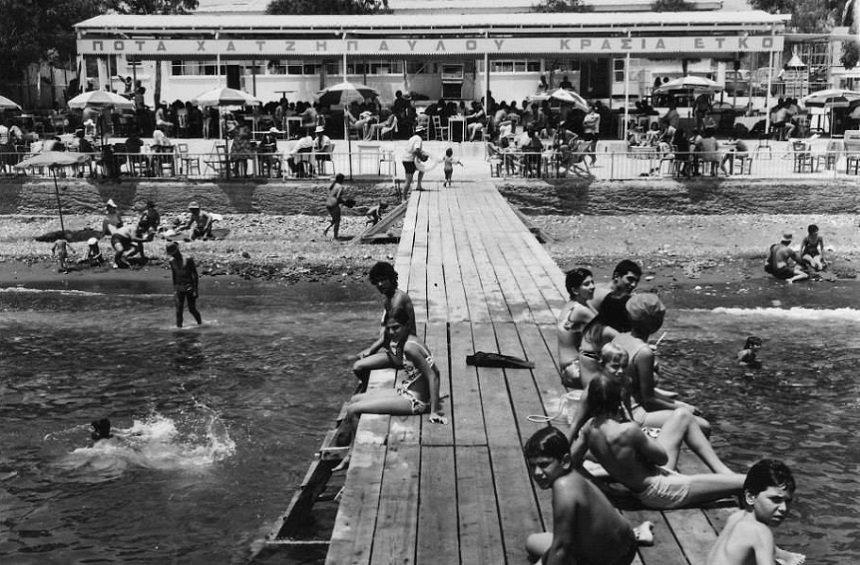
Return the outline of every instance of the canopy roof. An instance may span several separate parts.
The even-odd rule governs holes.
[[[574,29],[586,30],[655,29],[670,31],[713,29],[753,29],[782,31],[791,15],[769,14],[763,11],[751,10],[734,12],[586,13],[544,14],[540,13],[514,14],[456,14],[426,15],[419,18],[406,18],[394,15],[352,16],[337,15],[315,16],[228,15],[202,14],[184,16],[170,15],[101,15],[76,24],[78,30],[85,33],[158,32],[198,34],[207,31],[231,31],[260,34],[282,32],[317,34],[323,32],[365,34],[428,30],[438,33],[460,33],[470,30],[523,34]]]

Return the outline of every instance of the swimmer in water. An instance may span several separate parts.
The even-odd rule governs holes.
[[[749,336],[746,341],[743,349],[739,351],[737,356],[739,364],[750,367],[760,367],[761,363],[756,359],[757,351],[762,347],[762,339],[757,336]]]
[[[104,439],[109,439],[113,437],[111,430],[111,421],[107,418],[100,418],[102,419],[95,420],[91,422],[92,431],[91,436],[94,442],[97,442]]]

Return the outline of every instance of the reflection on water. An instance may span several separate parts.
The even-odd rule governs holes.
[[[378,295],[370,285],[312,285],[287,288],[224,280],[203,286],[200,306],[206,324],[177,331],[172,326],[172,296],[164,293],[164,285],[137,284],[135,292],[101,282],[99,288],[0,290],[0,446],[0,479],[4,524],[0,531],[0,561],[33,563],[131,559],[153,562],[240,562],[247,559],[252,541],[263,536],[284,509],[328,427],[354,385],[346,355],[359,350],[375,337],[379,306]],[[89,421],[108,416],[114,425],[114,439],[91,443]]]
[[[353,386],[346,354],[358,351],[374,338],[379,301],[371,286],[310,285],[286,288],[226,280],[207,283],[201,294],[204,326],[173,330],[171,297],[161,285],[138,283],[134,288],[102,281],[47,291],[45,284],[27,290],[0,290],[0,446],[0,480],[4,522],[0,534],[0,557],[15,562],[122,560],[217,563],[246,560],[251,542],[264,534],[284,508],[333,417]],[[762,456],[782,458],[794,469],[798,485],[792,516],[777,531],[777,543],[808,554],[810,563],[860,563],[856,526],[860,496],[855,485],[860,451],[854,432],[860,423],[856,367],[860,345],[860,314],[843,306],[857,304],[857,287],[843,283],[818,294],[808,288],[740,287],[663,292],[670,311],[664,328],[669,332],[659,349],[665,383],[702,408],[715,426],[714,444],[727,463],[741,472]],[[751,333],[763,337],[760,370],[737,366],[736,354]],[[89,421],[109,416],[118,430],[116,439],[91,445]]]

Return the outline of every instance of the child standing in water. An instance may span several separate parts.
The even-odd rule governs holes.
[[[453,149],[449,147],[446,151],[445,155],[442,160],[445,179],[442,185],[446,187],[451,185],[451,182],[454,164],[459,164],[462,168],[463,166],[461,161],[453,156]]]
[[[196,301],[198,297],[198,272],[193,258],[183,256],[180,251],[178,243],[172,242],[166,246],[166,253],[171,257],[170,264],[174,289],[174,298],[176,314],[176,327],[181,328],[183,324],[183,312],[185,303],[187,300],[189,311],[195,319],[198,325],[202,324],[202,318],[196,307]]]
[[[751,367],[760,367],[761,363],[756,358],[757,351],[762,347],[762,339],[757,336],[749,336],[746,341],[744,347],[738,354],[738,360],[739,364]]]
[[[69,253],[75,254],[74,250],[64,237],[56,240],[52,248],[52,256],[56,257],[58,264],[58,272],[68,273],[68,267],[66,262],[68,258]]]
[[[707,565],[744,565],[748,563],[764,564],[800,565],[806,561],[804,555],[783,550],[775,545],[771,528],[780,524],[787,516],[795,488],[795,481],[789,468],[781,460],[763,459],[755,464],[748,472],[743,487],[743,508],[729,517],[725,526],[708,556]]]

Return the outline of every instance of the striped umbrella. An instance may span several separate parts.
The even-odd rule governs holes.
[[[7,110],[21,110],[21,108],[18,104],[11,100],[1,95],[0,96],[0,111]]]

